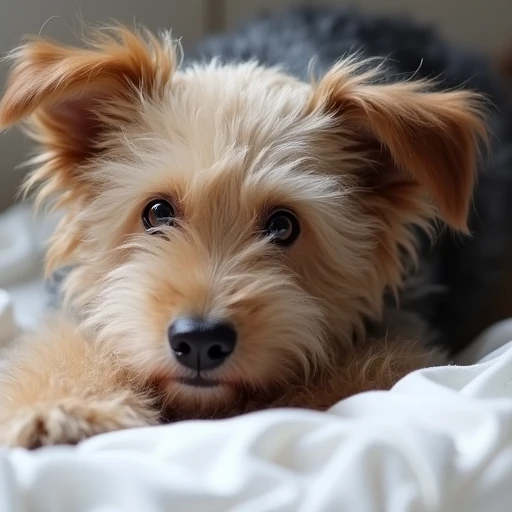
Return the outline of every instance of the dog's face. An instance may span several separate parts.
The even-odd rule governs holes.
[[[28,186],[39,184],[39,200],[52,196],[65,213],[51,244],[48,257],[50,269],[68,262],[75,266],[66,284],[67,295],[80,310],[86,327],[144,379],[158,386],[180,416],[224,415],[246,408],[249,403],[262,405],[333,364],[356,337],[364,335],[364,321],[380,317],[384,289],[399,290],[407,260],[414,258],[413,224],[425,227],[438,215],[454,228],[464,230],[472,189],[478,138],[484,135],[475,95],[468,92],[433,93],[424,91],[425,84],[373,85],[376,73],[352,61],[341,62],[316,84],[303,83],[277,70],[250,64],[223,66],[215,63],[178,70],[172,44],[121,30],[88,49],[65,48],[39,40],[26,44],[13,54],[16,61],[0,110],[0,122],[5,126],[29,117],[32,135],[43,147]]]

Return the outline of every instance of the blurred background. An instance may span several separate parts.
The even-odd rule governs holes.
[[[144,23],[149,29],[173,28],[174,36],[181,37],[186,50],[192,48],[203,35],[231,28],[262,11],[269,12],[280,10],[288,6],[305,4],[303,0],[41,0],[0,0],[0,52],[4,53],[18,44],[24,33],[39,33],[64,41],[73,41],[81,28],[81,22],[96,24],[111,19],[132,23]],[[326,0],[320,1],[310,0],[309,4],[354,5],[365,11],[392,14],[407,14],[417,20],[433,24],[448,40],[488,53],[498,52],[511,41],[512,0]],[[1,171],[0,178],[0,212],[12,204],[22,176],[22,171],[16,168],[27,156],[27,143],[15,129],[0,138]],[[6,66],[0,66],[0,84],[5,82]]]

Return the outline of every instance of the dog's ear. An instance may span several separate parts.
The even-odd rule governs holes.
[[[334,116],[336,126],[343,135],[352,139],[355,149],[365,151],[371,160],[377,161],[372,173],[363,173],[367,179],[370,174],[370,183],[381,192],[389,191],[396,198],[396,188],[411,183],[418,185],[430,198],[437,208],[440,217],[456,230],[467,231],[467,220],[475,179],[480,146],[488,140],[482,113],[483,98],[478,94],[468,91],[433,92],[430,84],[423,81],[407,81],[391,83],[378,82],[380,69],[368,67],[368,63],[350,60],[337,63],[315,86],[309,109],[322,109]]]
[[[139,34],[121,26],[109,30],[98,30],[87,46],[83,48],[64,46],[39,38],[30,40],[11,53],[8,59],[14,61],[4,95],[0,102],[0,129],[6,128],[23,120],[28,120],[28,131],[35,140],[41,144],[44,155],[37,161],[42,164],[33,177],[33,183],[57,178],[61,186],[70,179],[82,162],[101,151],[104,132],[125,122],[136,120],[137,103],[142,98],[162,94],[177,62],[171,40],[158,40],[148,34]]]

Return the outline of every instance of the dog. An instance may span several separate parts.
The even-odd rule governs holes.
[[[337,61],[322,75],[304,81],[281,69],[253,62],[223,63],[213,60],[180,67],[180,56],[170,35],[157,36],[121,26],[96,32],[84,47],[69,47],[36,37],[10,53],[12,68],[0,106],[0,124],[3,129],[21,122],[38,147],[24,191],[35,190],[37,206],[47,202],[64,213],[48,246],[47,272],[72,265],[63,285],[64,307],[35,332],[22,337],[11,351],[0,384],[0,443],[31,448],[56,444],[72,444],[102,432],[192,418],[222,418],[264,408],[293,406],[324,410],[342,398],[361,391],[388,388],[410,371],[446,361],[444,352],[400,317],[400,308],[389,309],[390,297],[399,300],[417,263],[422,236],[434,241],[440,229],[449,230],[453,237],[466,236],[480,152],[488,140],[483,95],[466,88],[440,91],[428,79],[387,81],[386,61],[349,56]]]

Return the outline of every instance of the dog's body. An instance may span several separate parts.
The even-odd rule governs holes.
[[[40,40],[29,42],[12,54],[15,64],[0,109],[0,122],[4,127],[29,118],[31,133],[42,148],[26,187],[38,187],[38,201],[52,198],[65,213],[49,248],[49,271],[70,263],[73,268],[63,285],[68,317],[61,315],[13,352],[0,392],[3,419],[0,440],[13,445],[33,446],[75,441],[100,432],[169,420],[199,417],[223,417],[265,407],[294,406],[324,409],[339,399],[359,391],[388,388],[408,371],[439,362],[441,353],[429,347],[430,333],[395,306],[390,309],[388,296],[398,297],[411,274],[423,237],[434,239],[439,218],[453,229],[466,233],[479,149],[486,139],[481,96],[468,90],[439,92],[422,80],[390,80],[382,64],[347,58],[329,68],[317,82],[309,83],[280,70],[251,63],[206,63],[178,69],[173,42],[120,30],[100,34],[89,49],[66,48]]]

